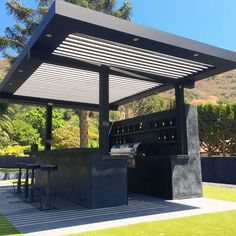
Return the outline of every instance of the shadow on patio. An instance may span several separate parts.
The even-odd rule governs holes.
[[[48,211],[40,211],[38,203],[31,204],[24,201],[24,199],[15,195],[10,187],[0,187],[0,212],[4,214],[12,224],[25,234],[30,233],[34,233],[42,231],[69,227],[86,225],[110,221],[122,220],[130,218],[146,216],[193,209],[198,209],[195,207],[171,202],[156,198],[133,193],[129,195],[129,204],[126,206],[113,207],[98,209],[88,209],[78,205],[74,204],[63,199],[57,199],[56,204],[56,209]]]

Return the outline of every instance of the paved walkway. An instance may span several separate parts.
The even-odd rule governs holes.
[[[135,223],[169,219],[206,213],[223,211],[236,209],[236,203],[227,202],[204,198],[198,198],[182,200],[167,201],[153,197],[135,194],[131,194],[129,198],[129,202],[128,206],[114,207],[110,208],[96,209],[91,210],[66,201],[61,199],[57,199],[57,209],[46,211],[40,211],[38,208],[38,204],[31,204],[24,202],[22,198],[17,197],[9,187],[0,187],[0,212],[4,214],[20,231],[26,235],[48,235],[52,236],[57,235],[63,235],[82,232],[127,225]]]

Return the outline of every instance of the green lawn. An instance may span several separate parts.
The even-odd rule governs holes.
[[[205,185],[203,187],[203,193],[205,197],[217,199],[227,201],[232,201],[236,202],[236,188],[222,188],[213,186]]]
[[[206,214],[202,215],[181,218],[162,221],[159,221],[144,223],[122,227],[120,227],[103,230],[91,232],[79,234],[74,235],[87,236],[224,236],[236,236],[236,211],[226,211],[228,212]]]
[[[18,169],[10,168],[0,168],[0,173],[17,173],[18,171]]]
[[[180,218],[168,220],[143,223],[121,227],[119,227],[108,229],[78,234],[73,235],[86,236],[223,236],[236,236],[236,211],[225,211],[227,212],[213,213],[207,214]],[[228,188],[221,188],[213,186],[204,186],[203,189],[205,197],[213,198],[221,200],[232,201],[236,201],[236,189]]]
[[[0,186],[5,184],[6,185],[11,185],[12,186],[14,181],[17,181],[17,179],[13,179],[9,180],[0,180]],[[31,178],[29,178],[28,182],[29,180],[29,185],[31,182]],[[24,179],[22,179],[22,182],[26,180]]]
[[[3,236],[12,235],[18,236],[16,235],[21,235],[19,231],[13,226],[12,226],[6,218],[1,214],[0,215],[0,235],[5,235]]]
[[[13,179],[9,180],[0,180],[0,186],[4,184],[12,185],[14,181],[17,181],[17,179]]]

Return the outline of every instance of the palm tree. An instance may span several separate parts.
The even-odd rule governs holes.
[[[0,145],[1,147],[5,147],[9,145],[11,142],[11,137],[13,133],[13,125],[10,117],[9,116],[12,111],[12,109],[7,106],[9,105],[5,104],[0,104]]]

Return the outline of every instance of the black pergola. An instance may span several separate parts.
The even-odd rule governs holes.
[[[86,109],[99,110],[100,114],[100,147],[103,153],[107,153],[109,148],[108,142],[109,138],[109,109],[115,109],[119,106],[135,99],[147,96],[175,88],[176,94],[177,113],[180,121],[179,126],[184,129],[184,124],[180,125],[184,112],[184,87],[193,88],[196,81],[236,68],[236,53],[163,32],[74,5],[60,0],[56,0],[30,40],[23,52],[19,56],[8,74],[0,86],[0,100],[5,101],[48,105],[48,125],[47,139],[51,138],[51,105]],[[186,153],[183,146],[179,153]]]

